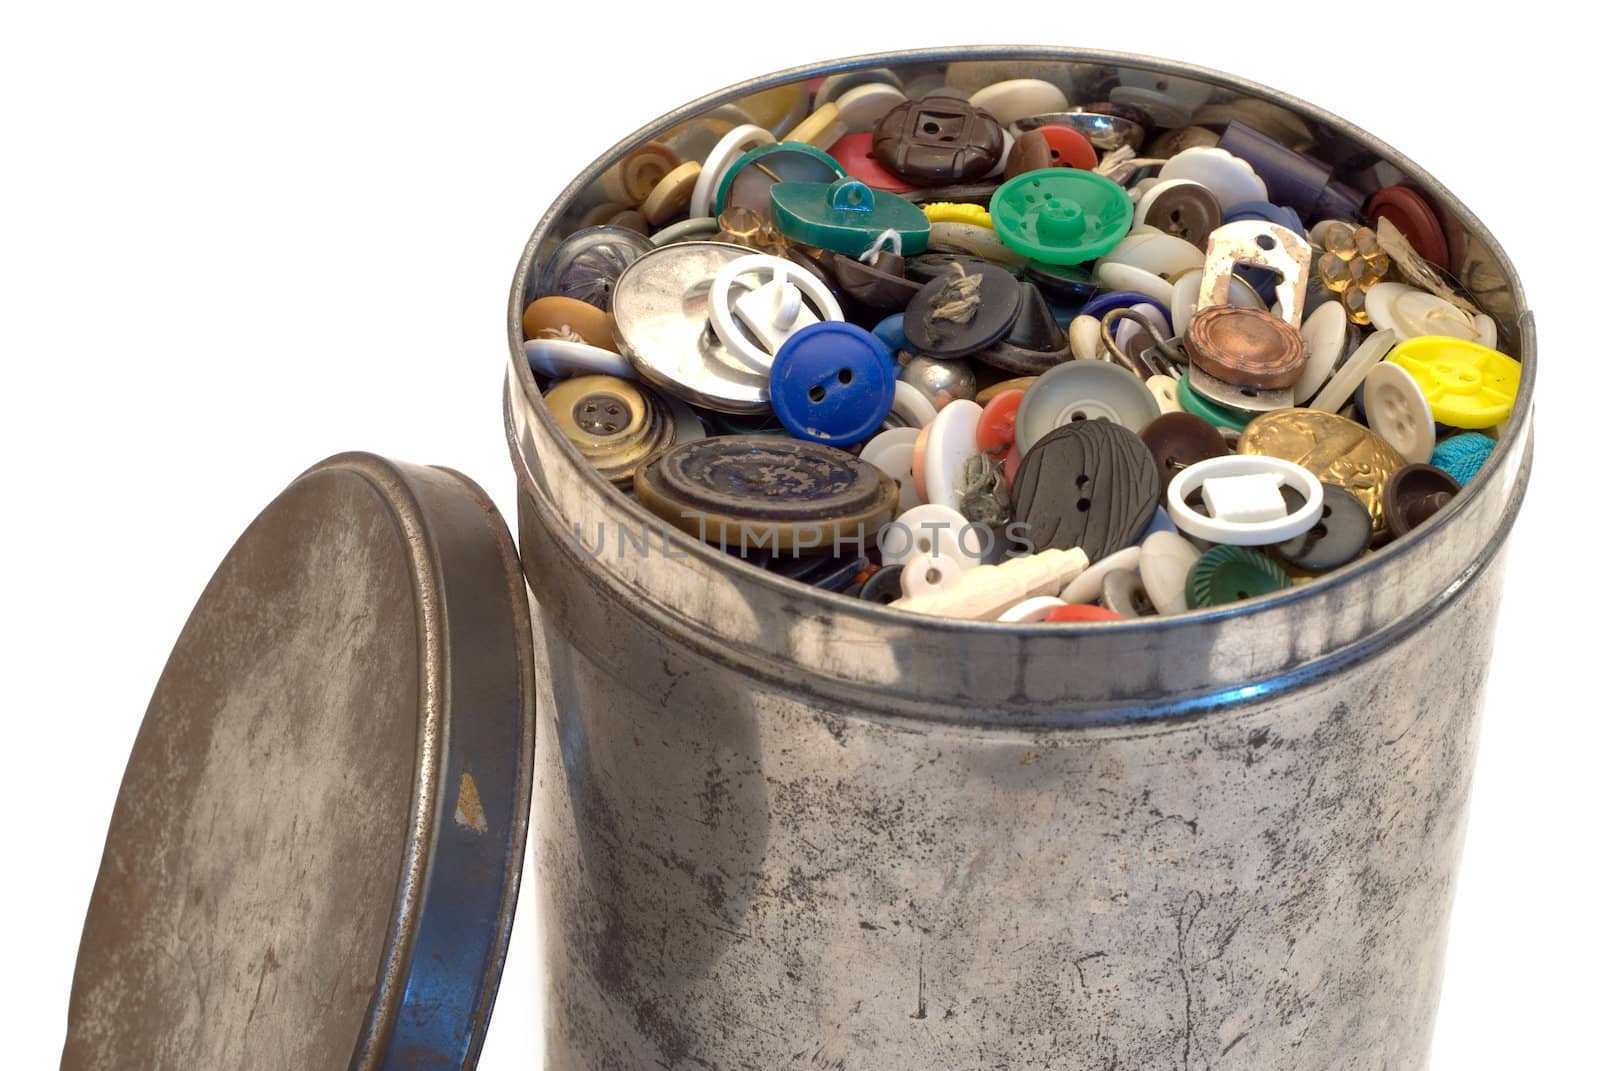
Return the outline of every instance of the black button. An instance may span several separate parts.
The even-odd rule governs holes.
[[[1024,526],[1022,535],[1039,549],[1080,547],[1092,562],[1134,543],[1144,533],[1155,513],[1161,484],[1152,455],[1137,435],[1123,426],[1104,420],[1088,420],[1060,426],[1041,438],[1024,456],[1013,487],[1016,520]]]
[[[1370,546],[1373,534],[1373,522],[1362,501],[1342,487],[1323,483],[1323,507],[1321,517],[1313,527],[1300,535],[1271,547],[1272,553],[1286,564],[1308,572],[1326,572],[1355,560]],[[1281,489],[1289,513],[1297,512],[1305,503],[1299,492],[1286,487]]]
[[[984,261],[953,263],[946,271],[926,283],[905,309],[904,328],[908,342],[921,353],[938,358],[962,357],[988,347],[1005,336],[1018,315],[1022,296],[1021,284],[1007,269]]]

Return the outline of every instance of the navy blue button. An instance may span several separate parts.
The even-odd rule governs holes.
[[[1132,291],[1113,291],[1096,295],[1082,307],[1080,314],[1100,319],[1113,309],[1125,309],[1141,304],[1152,305],[1158,309],[1168,324],[1172,322],[1171,312],[1165,305],[1146,294]]]
[[[878,431],[893,405],[896,362],[881,340],[872,333],[851,323],[827,321],[807,326],[788,338],[775,356],[771,371],[770,393],[773,410],[789,433],[802,440],[842,446],[860,442]]]
[[[1251,201],[1236,204],[1224,213],[1224,223],[1231,223],[1243,220],[1265,221],[1283,226],[1293,231],[1303,238],[1307,238],[1307,231],[1298,213],[1291,207],[1275,205],[1264,201]]]

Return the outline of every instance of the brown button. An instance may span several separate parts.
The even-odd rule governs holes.
[[[1228,454],[1228,447],[1220,432],[1203,418],[1187,412],[1170,412],[1162,415],[1149,423],[1138,433],[1155,460],[1160,482],[1161,501],[1165,500],[1168,485],[1181,470],[1199,461]]]
[[[1428,464],[1409,464],[1393,473],[1385,484],[1383,491],[1384,513],[1387,519],[1389,533],[1396,537],[1404,535],[1442,509],[1461,489],[1457,481],[1440,469]]]
[[[631,486],[637,467],[673,443],[676,425],[667,406],[649,387],[609,376],[591,375],[565,380],[550,389],[543,397],[558,426],[569,440],[609,481],[625,489]]]
[[[574,298],[553,295],[536,299],[526,307],[523,316],[524,337],[528,339],[551,339],[565,341],[578,341],[614,352],[620,352],[614,339],[614,321],[612,315],[586,302]]]
[[[991,171],[1000,160],[1004,148],[1004,135],[998,122],[989,113],[951,97],[933,97],[899,104],[879,121],[873,137],[873,154],[878,162],[906,181],[925,186],[972,181]]]
[[[1222,209],[1216,195],[1198,183],[1183,181],[1173,181],[1157,191],[1147,207],[1141,205],[1144,223],[1182,238],[1198,248],[1206,250],[1209,234],[1223,223]]]
[[[1185,348],[1193,365],[1222,381],[1240,387],[1261,390],[1283,389],[1292,386],[1302,374],[1307,356],[1304,341],[1297,329],[1279,318],[1261,310],[1219,304],[1202,309],[1194,314],[1185,332]]]
[[[921,289],[923,284],[905,277],[905,259],[888,251],[881,251],[872,265],[851,257],[837,254],[826,254],[834,277],[841,291],[863,305],[876,310],[895,311],[903,310]]]
[[[609,200],[636,207],[645,200],[666,175],[678,167],[681,161],[671,148],[659,142],[651,141],[635,149],[602,175],[601,186]]]
[[[1023,133],[1016,138],[1006,161],[1004,176],[1008,181],[1022,174],[1055,166],[1055,160],[1049,140],[1040,131],[1034,130]]]

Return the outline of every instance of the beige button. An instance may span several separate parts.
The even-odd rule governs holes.
[[[590,375],[565,380],[548,390],[543,398],[558,426],[573,445],[610,481],[623,488],[630,488],[637,467],[673,443],[677,426],[667,407],[650,388],[610,376]]]
[[[687,210],[692,194],[701,172],[701,165],[693,160],[680,165],[664,176],[642,203],[640,211],[646,222],[653,226],[658,226]]]
[[[1395,363],[1384,361],[1376,365],[1364,379],[1363,400],[1369,427],[1396,449],[1408,463],[1425,463],[1431,458],[1436,441],[1435,425],[1430,406],[1420,386],[1406,369]]]
[[[611,200],[631,206],[640,205],[660,181],[681,162],[671,148],[659,142],[651,141],[636,148],[602,175],[601,184],[606,196]]]
[[[526,307],[523,316],[524,338],[529,339],[541,339],[584,343],[614,352],[620,352],[614,339],[614,321],[611,314],[578,299],[556,295],[536,299]]]
[[[841,119],[839,108],[836,104],[830,102],[822,105],[792,130],[787,140],[801,142],[826,151],[849,131]]]

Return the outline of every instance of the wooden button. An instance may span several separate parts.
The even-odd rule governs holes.
[[[523,329],[525,339],[542,339],[583,343],[619,353],[614,336],[614,320],[610,314],[584,301],[564,296],[548,296],[537,299],[528,305],[523,314]]]
[[[1091,560],[1098,560],[1135,542],[1147,528],[1157,506],[1160,484],[1153,457],[1134,432],[1106,420],[1090,420],[1061,426],[1039,440],[1025,455],[1014,484],[1015,518],[1024,526],[1022,534],[1037,547],[1081,548]]]

